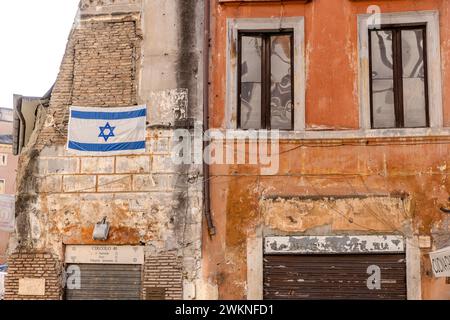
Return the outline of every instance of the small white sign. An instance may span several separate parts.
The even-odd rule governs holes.
[[[68,264],[117,264],[140,265],[144,265],[144,248],[140,246],[104,246],[100,245],[88,246],[89,245],[84,246],[68,245],[66,248],[65,262]]]
[[[6,195],[0,195],[0,231],[11,232],[15,231],[14,230],[15,220],[15,198],[14,196]]]
[[[440,277],[450,277],[450,247],[446,247],[435,252],[430,253],[430,258],[433,271],[435,277],[439,278]]]
[[[45,296],[45,288],[46,280],[43,278],[22,278],[24,279],[19,279],[19,290],[18,292],[19,296]]]
[[[0,272],[0,299],[1,301],[4,297],[5,289],[4,285],[5,281],[6,273],[2,272]]]

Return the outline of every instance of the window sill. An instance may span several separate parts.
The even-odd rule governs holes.
[[[329,130],[325,131],[280,131],[280,140],[324,140],[347,139],[383,139],[385,138],[390,140],[394,138],[415,138],[446,137],[450,138],[450,127],[443,128],[425,128],[403,129],[377,129],[355,130],[347,130],[333,131]],[[222,133],[225,134],[229,134],[239,140],[242,139],[248,139],[250,131],[242,130],[234,130],[232,129]],[[257,130],[256,133],[265,132],[264,130]]]

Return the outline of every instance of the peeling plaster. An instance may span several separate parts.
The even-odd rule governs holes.
[[[289,237],[267,237],[265,240],[265,254],[310,254],[314,253],[318,254],[331,253],[385,253],[404,252],[405,248],[404,241],[402,236],[388,236],[333,236]]]

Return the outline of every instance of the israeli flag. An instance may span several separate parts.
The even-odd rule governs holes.
[[[146,146],[146,122],[147,110],[146,106],[119,108],[93,108],[72,106],[70,109],[70,116],[68,134],[68,143],[67,148],[71,153],[87,155],[99,155],[132,154],[145,152]]]

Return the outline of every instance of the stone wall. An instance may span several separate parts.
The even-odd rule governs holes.
[[[16,206],[17,230],[10,242],[10,265],[20,264],[18,252],[47,252],[62,265],[64,258],[64,245],[124,245],[145,246],[146,261],[145,265],[143,295],[153,288],[164,288],[167,299],[195,299],[197,295],[196,284],[199,276],[201,245],[202,167],[174,165],[171,159],[174,123],[180,116],[179,110],[184,110],[182,118],[187,118],[187,109],[191,117],[201,119],[201,71],[199,67],[201,59],[201,18],[192,16],[196,10],[185,10],[193,5],[193,1],[178,1],[170,2],[156,1],[135,1],[127,8],[121,0],[121,7],[115,11],[106,3],[89,1],[88,7],[82,7],[70,36],[48,109],[40,108],[35,130],[28,145],[21,154],[18,178],[19,195]],[[151,118],[147,134],[147,152],[137,156],[82,157],[69,154],[65,148],[70,105],[111,107],[147,104]],[[92,241],[93,227],[106,216],[112,228],[107,241]],[[177,44],[185,32],[191,32],[187,59],[175,46],[167,52],[162,44]],[[27,260],[19,277],[39,278],[38,268]],[[6,280],[8,288],[17,288],[19,278],[14,267]],[[44,298],[57,300],[64,295],[61,284],[55,294],[50,289]],[[7,299],[23,299],[14,291],[10,291]],[[178,15],[184,15],[184,25],[169,23],[179,20]],[[194,8],[200,9],[201,1],[195,1]],[[162,35],[165,41],[155,43]],[[52,279],[43,273],[45,280]]]

